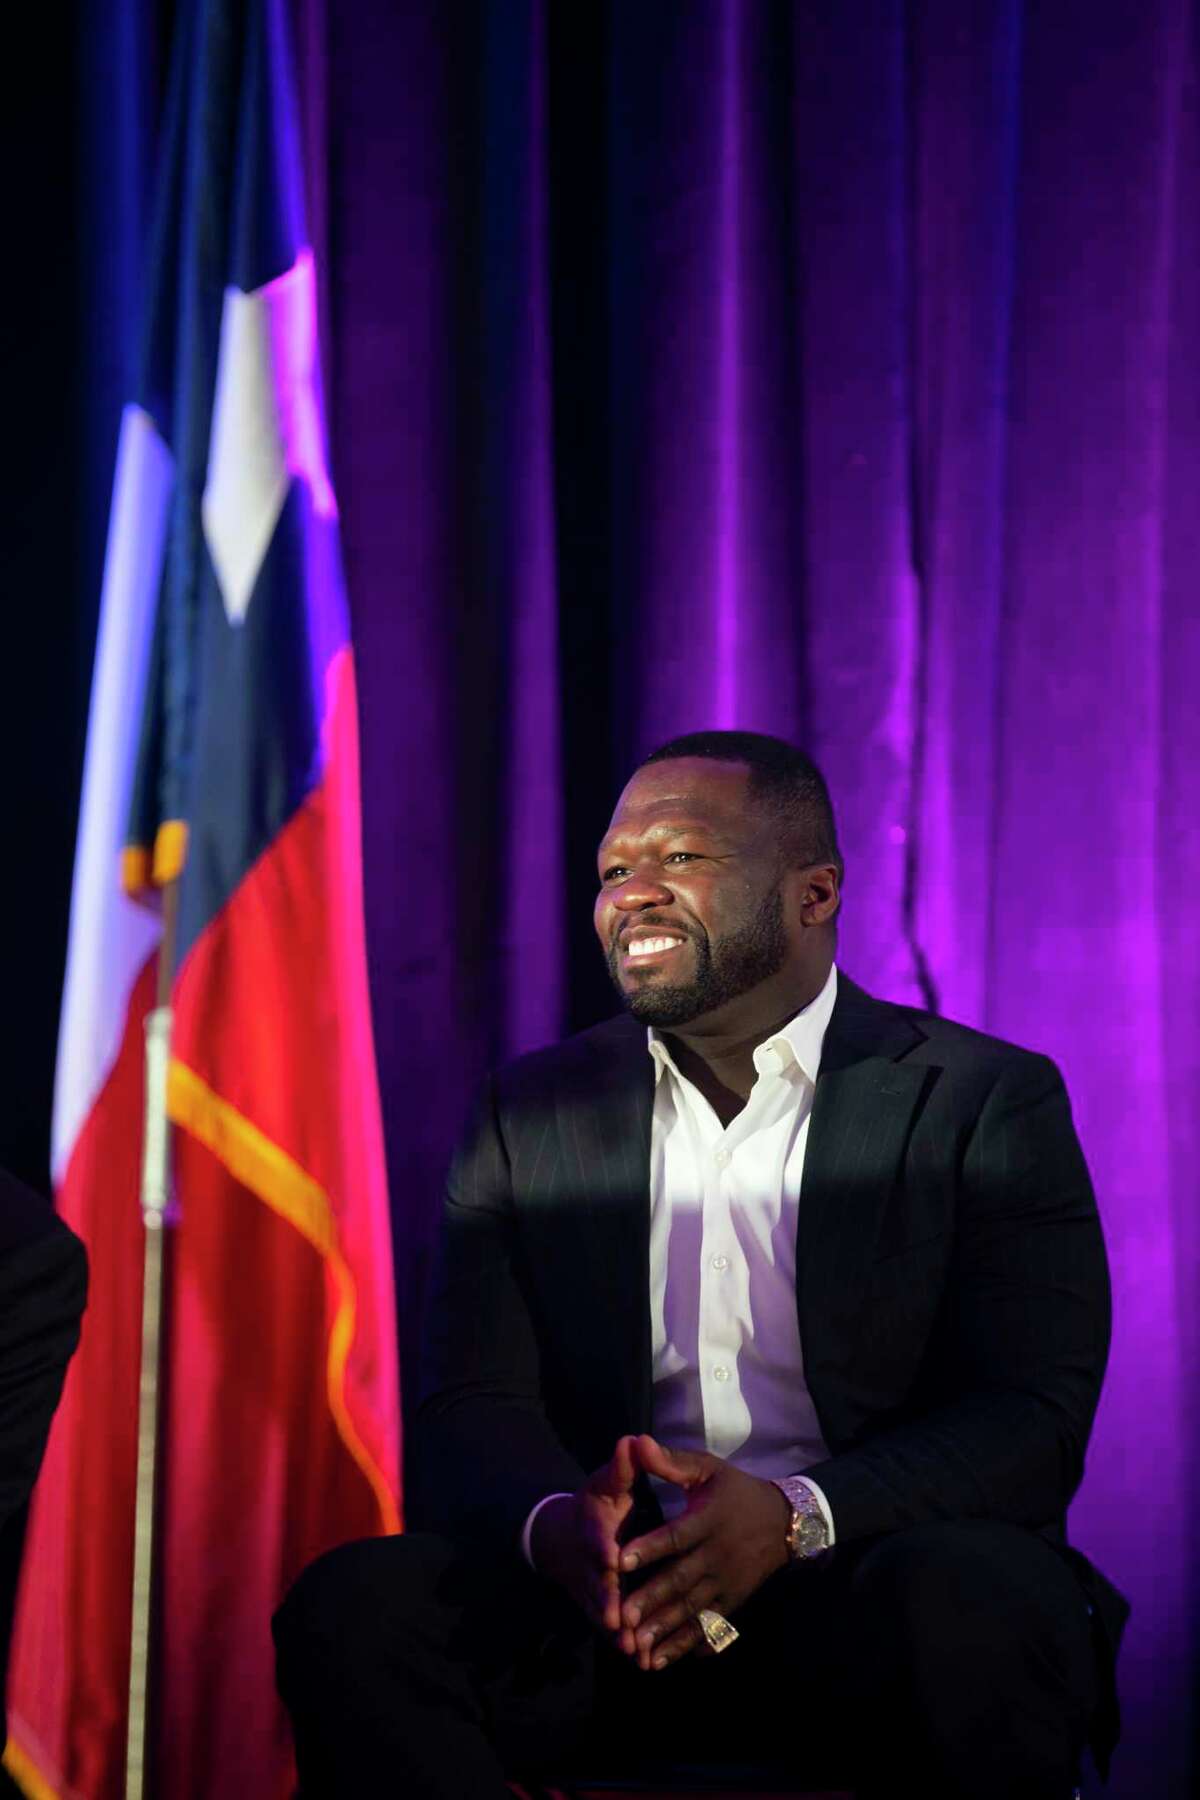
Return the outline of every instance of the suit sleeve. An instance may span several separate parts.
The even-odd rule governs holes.
[[[937,1402],[929,1412],[807,1470],[828,1496],[840,1543],[930,1520],[975,1516],[1040,1528],[1061,1517],[1082,1476],[1086,1448],[1108,1354],[1111,1291],[1095,1198],[1061,1078],[1049,1060],[1038,1057],[1008,1065],[991,1088],[967,1143],[962,1169],[954,1254],[938,1332],[936,1359],[945,1372]]]
[[[83,1246],[46,1203],[6,1180],[0,1202],[5,1216],[0,1227],[0,1529],[18,1513],[28,1499],[41,1464],[52,1418],[60,1397],[68,1363],[78,1341],[87,1288],[87,1264]]]
[[[586,1474],[564,1448],[544,1413],[539,1349],[530,1310],[512,1194],[511,1173],[492,1088],[488,1083],[451,1168],[428,1308],[416,1428],[419,1491],[426,1524],[449,1533],[517,1553],[522,1527],[532,1507],[553,1491],[575,1491]]]

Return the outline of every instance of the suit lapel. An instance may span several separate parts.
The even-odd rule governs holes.
[[[894,1192],[913,1118],[931,1070],[899,1060],[923,1038],[919,1028],[901,1011],[879,1004],[839,973],[838,998],[825,1040],[806,1149],[797,1231],[797,1293],[802,1337],[808,1357],[810,1331],[828,1292],[844,1290],[871,1257],[885,1207]]]
[[[649,1189],[653,1072],[643,1029],[630,1025],[587,1042],[575,1080],[558,1101],[558,1124],[568,1193],[563,1197],[579,1218],[579,1247],[602,1309],[597,1328],[609,1339],[608,1365],[620,1372],[629,1430],[648,1429],[650,1418]]]

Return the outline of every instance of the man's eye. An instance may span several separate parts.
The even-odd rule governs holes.
[[[698,860],[699,854],[679,851],[670,854],[665,860],[668,862]]]
[[[616,878],[625,876],[629,871],[623,866],[615,865],[604,870],[602,874],[602,882],[608,882]]]

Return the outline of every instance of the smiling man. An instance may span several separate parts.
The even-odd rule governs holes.
[[[1095,1204],[1059,1074],[1046,1059],[863,993],[834,966],[842,868],[828,791],[810,759],[779,739],[709,731],[665,744],[632,775],[600,846],[595,927],[624,1010],[619,1018],[502,1070],[488,1083],[450,1177],[415,1453],[428,1531],[344,1548],[310,1569],[276,1619],[281,1687],[294,1719],[303,1793],[501,1800],[507,1778],[590,1765],[648,1777],[664,1765],[767,1764],[787,1782],[856,1784],[857,1794],[1067,1800],[1089,1736],[1103,1761],[1116,1737],[1113,1665],[1125,1605],[1065,1539],[1064,1512],[1078,1482],[1107,1352],[1109,1287]]]

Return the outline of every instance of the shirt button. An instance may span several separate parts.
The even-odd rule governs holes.
[[[730,1260],[728,1256],[723,1254],[718,1254],[713,1257],[711,1263],[712,1269],[718,1272],[724,1272],[730,1266]]]
[[[718,1167],[723,1168],[727,1167],[730,1161],[730,1152],[725,1147],[719,1147],[715,1153],[715,1161]]]
[[[730,1378],[730,1372],[728,1368],[722,1365],[717,1365],[713,1371],[714,1379],[719,1382],[727,1382]]]

